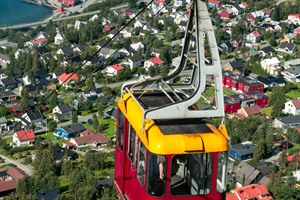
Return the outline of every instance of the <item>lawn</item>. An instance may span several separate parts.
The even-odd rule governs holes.
[[[42,136],[41,137],[48,140],[54,143],[57,143],[61,145],[62,143],[66,141],[67,140],[60,139],[56,139],[52,132],[47,132],[49,133],[45,133],[38,136]]]
[[[109,137],[111,137],[109,138],[115,137],[115,133],[116,121],[111,118],[107,118],[109,119],[104,119],[104,124],[108,127],[106,128],[108,129],[104,130],[104,134]]]
[[[262,114],[271,115],[272,107],[269,107],[265,108],[261,108],[261,112]]]
[[[291,91],[286,93],[285,96],[290,99],[295,99],[300,97],[300,90],[299,89],[297,90],[291,90]]]

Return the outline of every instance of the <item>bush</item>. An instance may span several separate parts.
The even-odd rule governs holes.
[[[31,156],[27,156],[26,158],[25,156],[24,163],[25,164],[31,164],[32,162],[33,161]]]

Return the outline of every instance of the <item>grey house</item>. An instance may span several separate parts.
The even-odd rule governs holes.
[[[281,117],[275,118],[275,119],[273,123],[273,127],[276,128],[282,128],[286,130],[289,128],[300,128],[300,115],[297,115],[293,116]]]
[[[67,118],[71,118],[73,109],[67,102],[66,104],[62,104],[57,106],[54,108],[52,114],[53,112],[53,119],[59,121]]]

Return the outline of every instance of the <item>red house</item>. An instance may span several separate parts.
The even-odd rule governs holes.
[[[247,20],[253,22],[255,21],[255,17],[251,14],[248,14],[246,17]]]
[[[243,93],[245,93],[253,91],[264,92],[264,85],[255,80],[251,80],[244,78],[243,79],[239,79],[238,88],[237,90]]]
[[[110,24],[105,25],[103,29],[105,30],[103,31],[110,31],[115,29],[118,28],[118,24],[112,23]]]
[[[228,98],[228,96],[224,96],[224,111],[229,114],[231,114],[237,111],[240,107],[240,99],[238,98],[233,98],[229,96]]]
[[[239,80],[243,78],[241,75],[237,74],[234,74],[232,73],[228,76],[226,76],[225,74],[225,87],[226,87],[232,90],[236,91],[238,88],[238,86]],[[228,73],[226,74],[228,75]]]
[[[300,33],[300,27],[299,27],[295,29],[294,28],[293,34],[296,38]]]
[[[226,200],[243,200],[258,199],[271,200],[273,199],[269,192],[268,191],[265,185],[261,184],[252,184],[250,185],[249,185],[231,190],[231,193],[227,193],[226,196]]]
[[[251,97],[249,98],[254,98],[255,100],[255,104],[260,108],[265,108],[269,106],[268,104],[269,98],[266,94],[260,92],[254,91],[252,92],[245,93],[247,94],[245,95]]]
[[[224,10],[219,13],[218,14],[221,18],[222,19],[230,19],[230,14],[225,10]]]

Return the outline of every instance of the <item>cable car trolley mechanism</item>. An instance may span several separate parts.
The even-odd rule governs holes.
[[[224,108],[221,67],[218,50],[212,25],[205,2],[198,0],[194,0],[191,4],[190,14],[185,34],[183,46],[179,63],[166,77],[158,77],[127,82],[123,84],[120,98],[118,102],[118,110],[116,150],[114,180],[114,185],[121,199],[133,200],[158,199],[194,200],[225,199],[229,143],[226,129],[223,123],[216,127],[208,122],[207,118],[224,117]],[[201,109],[198,103],[200,99],[205,99],[203,94],[207,86],[214,87],[214,105],[209,109]],[[187,63],[192,63],[193,68],[189,84],[181,84],[169,83],[185,69]],[[196,48],[191,48],[191,37],[196,37]]]

